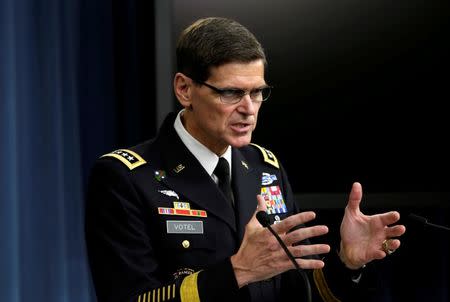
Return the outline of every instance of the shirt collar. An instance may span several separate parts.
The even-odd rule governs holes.
[[[181,121],[181,115],[185,109],[182,109],[177,115],[174,124],[175,131],[176,131],[182,141],[188,149],[200,163],[211,177],[218,162],[219,158],[215,153],[210,150],[193,137],[190,133],[188,133]],[[227,160],[230,166],[230,176],[231,174],[231,167],[232,157],[231,146],[230,145],[222,156]]]

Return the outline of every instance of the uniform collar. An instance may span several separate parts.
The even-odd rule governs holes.
[[[210,150],[193,137],[185,128],[181,121],[181,117],[182,113],[185,109],[181,109],[183,110],[179,111],[174,122],[174,128],[181,140],[187,148],[194,156],[198,160],[202,166],[211,177],[218,162],[219,158],[215,153]],[[222,156],[227,160],[231,170],[232,164],[232,157],[231,146],[230,145]],[[232,171],[230,171],[230,175],[232,175]]]

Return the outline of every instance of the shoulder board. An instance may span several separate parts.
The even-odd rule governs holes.
[[[126,149],[119,149],[109,153],[101,156],[101,158],[104,157],[113,157],[119,160],[123,163],[131,170],[135,169],[135,168],[140,166],[146,164],[146,162],[141,156],[134,152],[130,150]]]
[[[256,144],[252,143],[250,144],[258,148],[261,152],[263,156],[265,162],[266,162],[274,166],[279,169],[279,164],[277,159],[274,154],[270,151]]]

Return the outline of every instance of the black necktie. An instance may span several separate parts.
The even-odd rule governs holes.
[[[217,165],[213,173],[218,177],[219,181],[218,180],[218,185],[228,201],[230,201],[231,205],[233,205],[233,196],[230,179],[230,168],[228,162],[225,158],[221,157],[220,157]]]

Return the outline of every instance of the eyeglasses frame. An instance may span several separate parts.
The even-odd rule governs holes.
[[[191,79],[195,82],[201,85],[203,85],[209,88],[218,94],[220,99],[222,103],[227,104],[235,104],[239,103],[246,94],[251,94],[253,90],[249,91],[246,91],[242,89],[234,88],[222,89],[214,86],[205,82],[193,79]],[[240,91],[244,93],[242,95],[237,101],[233,102],[224,102],[222,98],[222,95],[227,91]],[[257,89],[269,89],[269,92],[267,97],[260,101],[258,100],[254,100],[252,99],[253,102],[257,102],[261,103],[265,101],[270,97],[273,86],[268,85],[261,87]]]

